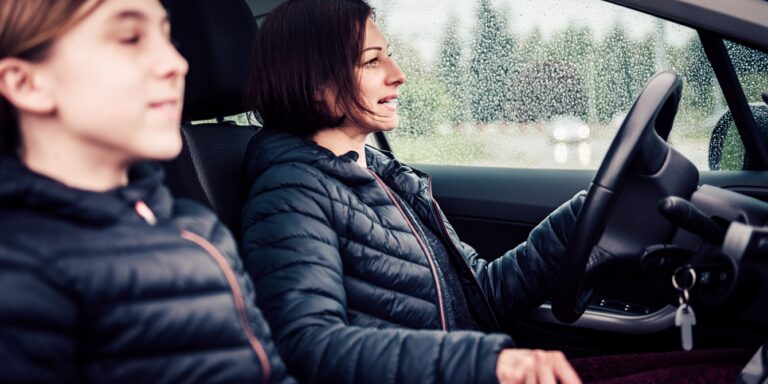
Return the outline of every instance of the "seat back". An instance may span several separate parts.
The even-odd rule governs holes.
[[[243,126],[218,123],[197,125],[185,124],[181,126],[184,143],[182,151],[176,159],[165,163],[166,182],[174,196],[194,199],[212,208],[222,222],[229,227],[235,236],[239,238],[241,213],[247,192],[243,167],[243,161],[248,143],[256,131],[253,126]]]
[[[237,238],[240,234],[240,213],[248,190],[244,179],[243,162],[247,145],[257,128],[252,126],[241,126],[222,121],[222,117],[240,114],[246,111],[243,102],[243,89],[246,82],[252,46],[257,27],[248,5],[242,0],[164,0],[172,25],[172,37],[177,43],[178,50],[190,64],[186,81],[185,102],[182,127],[183,147],[181,154],[175,159],[164,164],[167,176],[166,181],[173,194],[178,197],[191,198],[212,208],[224,224],[228,226]],[[214,121],[201,124],[191,124],[202,120]]]

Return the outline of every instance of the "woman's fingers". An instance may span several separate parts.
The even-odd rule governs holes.
[[[562,353],[558,351],[552,351],[517,349],[508,349],[501,352],[497,361],[496,373],[501,384],[513,383],[518,384],[555,384],[559,383],[568,384],[580,384],[581,382],[575,371]]]
[[[557,351],[556,353],[559,354],[559,358],[555,362],[553,366],[555,374],[559,380],[563,384],[581,384],[581,381],[576,372],[561,352]]]

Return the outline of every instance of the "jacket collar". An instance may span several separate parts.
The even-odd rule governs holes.
[[[157,164],[140,163],[132,167],[129,173],[129,184],[104,192],[87,191],[67,186],[58,181],[30,170],[14,157],[5,156],[0,158],[0,202],[0,207],[30,209],[56,215],[70,220],[97,225],[109,224],[127,218],[135,219],[139,216],[133,211],[137,201],[144,201],[158,219],[163,219],[171,216],[172,206],[172,199],[169,192],[162,186],[163,172]]]

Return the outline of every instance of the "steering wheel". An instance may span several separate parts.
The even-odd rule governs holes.
[[[558,277],[554,284],[552,303],[553,314],[560,322],[571,323],[580,318],[591,299],[595,283],[594,268],[613,256],[597,245],[602,237],[606,224],[629,172],[644,175],[653,175],[661,168],[667,156],[669,148],[665,141],[669,135],[682,92],[682,80],[673,72],[661,72],[650,79],[635,101],[612,142],[596,175],[589,187],[587,195],[568,240],[565,255],[561,263]]]

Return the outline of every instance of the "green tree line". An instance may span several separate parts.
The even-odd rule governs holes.
[[[408,76],[400,104],[401,134],[429,134],[442,124],[525,123],[543,121],[558,115],[574,115],[597,126],[604,125],[627,110],[648,79],[660,70],[671,69],[683,77],[685,91],[681,108],[694,115],[704,115],[724,105],[717,89],[715,77],[697,37],[683,44],[670,44],[664,37],[664,26],[660,20],[650,32],[639,38],[631,38],[625,25],[617,21],[602,38],[597,38],[590,28],[573,24],[545,39],[537,28],[524,35],[512,34],[507,17],[488,0],[480,0],[469,49],[464,51],[456,15],[449,17],[443,32],[434,64],[428,66],[423,63],[418,52],[405,41],[393,39],[392,44],[396,58]],[[729,47],[748,96],[753,100],[768,89],[768,56],[729,42]]]

